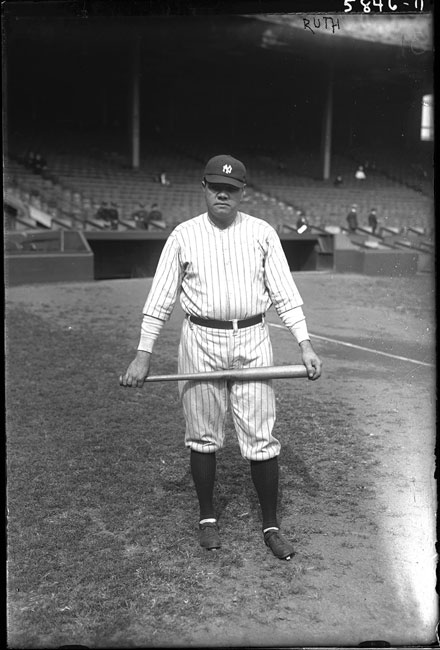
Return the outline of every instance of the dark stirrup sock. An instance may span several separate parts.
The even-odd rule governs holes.
[[[272,527],[278,528],[277,517],[278,481],[279,474],[278,467],[278,455],[268,460],[256,461],[251,460],[251,474],[260,504],[262,512],[263,526],[263,530]]]
[[[195,487],[200,507],[200,520],[212,518],[215,518],[213,503],[213,495],[216,470],[216,453],[203,453],[191,450],[190,461],[191,472]]]

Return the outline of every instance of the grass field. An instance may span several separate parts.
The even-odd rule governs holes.
[[[158,384],[130,391],[119,388],[117,378],[132,358],[138,339],[141,310],[150,281],[130,280],[83,284],[18,287],[7,290],[6,339],[8,554],[8,647],[13,648],[54,648],[67,643],[92,647],[334,645],[356,645],[368,639],[383,639],[398,645],[434,642],[437,612],[433,573],[435,490],[432,477],[434,461],[434,368],[378,355],[316,339],[315,347],[324,360],[324,376],[316,383],[303,380],[276,380],[278,407],[277,433],[282,443],[280,513],[283,530],[295,541],[297,553],[289,563],[276,560],[262,542],[260,515],[246,462],[241,458],[231,425],[225,448],[219,453],[216,496],[223,546],[220,552],[205,552],[197,543],[197,505],[183,441],[184,423],[175,383]],[[311,332],[434,364],[434,289],[431,277],[383,278],[306,273],[297,277]],[[181,315],[178,308],[157,342],[152,363],[152,374],[174,373]],[[299,352],[287,331],[272,329],[276,363],[299,363]]]

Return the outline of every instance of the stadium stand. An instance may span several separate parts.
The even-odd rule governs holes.
[[[158,204],[168,229],[204,210],[205,206],[200,186],[200,169],[210,153],[194,145],[177,151],[157,142],[151,142],[138,170],[131,169],[117,142],[94,142],[93,146],[77,137],[69,141],[64,135],[62,150],[56,145],[61,139],[45,139],[44,151],[50,174],[36,174],[23,163],[23,151],[39,148],[30,136],[14,142],[5,161],[5,180],[6,196],[20,202],[21,211],[10,211],[9,228],[19,229],[29,227],[104,230],[108,225],[95,216],[102,201],[115,203],[120,215],[118,230],[123,231],[136,229],[136,224],[130,217],[140,202],[145,205]],[[326,231],[345,232],[346,214],[352,202],[358,205],[359,225],[371,242],[367,218],[372,206],[377,209],[380,237],[410,229],[412,234],[429,239],[433,221],[432,187],[424,173],[425,184],[423,190],[413,187],[415,179],[414,164],[401,158],[393,168],[391,156],[375,157],[374,165],[366,164],[367,178],[361,182],[355,180],[356,159],[336,153],[332,159],[332,170],[343,177],[343,183],[335,187],[332,180],[319,180],[319,157],[317,153],[300,151],[287,155],[248,150],[233,153],[245,159],[249,170],[249,182],[244,207],[246,211],[268,221],[280,232],[294,229],[298,211],[303,211],[311,227]],[[164,186],[156,181],[157,174],[165,169],[171,184]],[[357,160],[373,160],[366,152],[356,152]]]

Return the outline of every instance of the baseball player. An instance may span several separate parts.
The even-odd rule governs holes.
[[[311,344],[302,307],[303,302],[293,279],[278,236],[270,225],[239,210],[246,183],[246,170],[242,162],[228,155],[218,155],[206,162],[202,183],[208,211],[176,226],[166,242],[143,311],[140,339],[136,356],[119,380],[124,387],[141,387],[148,375],[153,347],[163,325],[170,316],[178,296],[186,316],[183,322],[178,354],[178,373],[190,373],[273,365],[273,355],[265,314],[272,304],[299,344],[309,379],[316,380],[321,376],[321,362]],[[273,435],[275,420],[275,398],[271,381],[191,381],[179,381],[179,390],[186,423],[185,444],[190,450],[190,467],[200,507],[199,542],[206,549],[220,549],[221,543],[213,501],[217,451],[223,447],[226,415],[230,408],[242,456],[250,462],[250,470],[261,508],[264,541],[276,557],[288,560],[294,553],[293,545],[280,532],[277,516],[279,442]]]

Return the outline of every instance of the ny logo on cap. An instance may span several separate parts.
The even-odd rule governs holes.
[[[227,174],[230,174],[232,171],[232,166],[227,164],[225,164],[222,169],[223,172]]]

